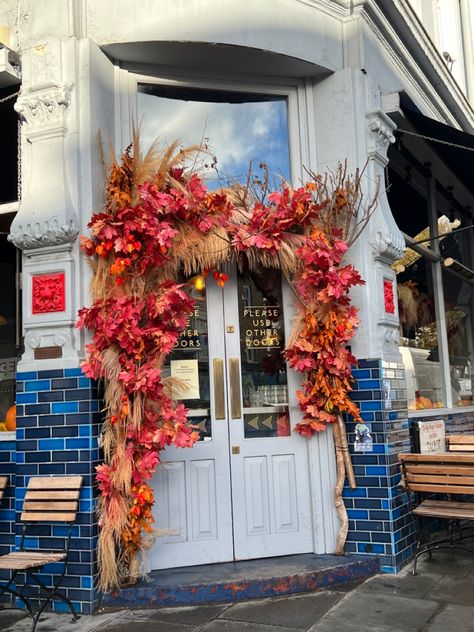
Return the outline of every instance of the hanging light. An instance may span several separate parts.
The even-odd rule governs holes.
[[[194,277],[193,276],[192,283],[194,287],[197,291],[203,291],[205,287],[205,279],[203,275],[199,274]]]

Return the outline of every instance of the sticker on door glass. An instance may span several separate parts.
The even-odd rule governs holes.
[[[175,398],[181,400],[200,399],[198,359],[190,359],[188,360],[171,360],[170,365],[171,377],[179,381],[179,382],[174,389]]]
[[[291,431],[288,410],[283,408],[278,412],[270,411],[266,413],[244,414],[244,434],[245,438],[280,437],[291,435]]]
[[[241,323],[245,338],[245,347],[248,349],[269,348],[268,347],[278,348],[281,346],[282,336],[280,321],[280,306],[270,305],[259,306],[249,305],[243,308]]]

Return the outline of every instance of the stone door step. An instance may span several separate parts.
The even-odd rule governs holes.
[[[104,595],[101,607],[152,607],[170,605],[191,605],[214,602],[227,602],[308,592],[322,588],[335,587],[367,578],[381,571],[379,557],[363,556],[343,556],[303,554],[298,555],[161,570],[151,572],[147,578],[134,585]]]

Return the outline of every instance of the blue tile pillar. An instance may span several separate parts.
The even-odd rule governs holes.
[[[356,381],[352,397],[360,408],[362,418],[369,429],[373,443],[372,448],[366,452],[356,452],[355,422],[346,419],[351,456],[357,485],[355,490],[344,487],[344,501],[349,515],[349,531],[345,550],[350,553],[380,555],[381,569],[386,572],[397,572],[413,555],[414,537],[413,523],[410,515],[407,495],[399,491],[400,473],[398,463],[398,452],[410,451],[410,443],[404,370],[401,363],[378,360],[360,360],[353,374]]]
[[[15,538],[15,465],[16,445],[15,434],[12,432],[2,432],[0,435],[0,475],[8,477],[8,483],[2,500],[0,503],[0,555],[8,554],[13,549]],[[0,579],[6,579],[9,573],[5,571],[0,571]],[[1,601],[7,603],[9,602],[9,597],[4,595]]]
[[[17,373],[17,431],[16,454],[16,505],[18,521],[29,477],[39,475],[82,475],[83,481],[77,522],[73,532],[69,570],[63,584],[67,594],[80,612],[91,613],[97,607],[98,596],[93,587],[97,572],[96,563],[96,549],[98,530],[94,507],[95,490],[94,485],[95,467],[99,462],[98,438],[101,419],[100,406],[100,395],[95,384],[83,376],[80,368],[70,369],[54,369],[23,372]],[[61,547],[65,530],[64,526],[39,525],[30,530],[34,536],[29,546],[47,549]],[[61,568],[57,566],[51,565],[45,568],[43,580],[50,584],[53,575]],[[68,610],[63,602],[54,602],[55,611]],[[17,543],[21,532],[17,527]]]

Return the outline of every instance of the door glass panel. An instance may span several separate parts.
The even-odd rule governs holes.
[[[282,302],[281,271],[272,269],[257,271],[247,269],[238,274],[239,316],[241,356],[242,386],[244,414],[244,437],[249,438],[290,436],[291,432],[289,420],[287,376],[286,364],[283,355],[285,341]]]
[[[170,355],[166,364],[163,369],[163,375],[180,380],[181,385],[174,388],[174,395],[177,400],[181,400],[189,410],[188,418],[191,423],[196,426],[200,433],[200,440],[209,441],[212,437],[212,429],[210,413],[209,358],[208,345],[206,291],[202,276],[199,275],[188,280],[185,286],[188,293],[195,300],[195,309],[189,319],[186,327]]]

